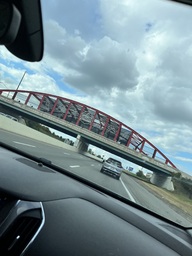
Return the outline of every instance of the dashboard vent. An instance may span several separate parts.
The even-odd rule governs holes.
[[[33,211],[26,215],[26,213],[23,217],[22,215],[17,218],[6,231],[3,235],[0,240],[0,254],[3,256],[19,256],[27,247],[33,239],[37,233],[40,227],[42,222],[38,215],[40,214],[36,211]]]

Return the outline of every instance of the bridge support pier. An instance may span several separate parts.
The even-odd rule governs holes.
[[[79,153],[82,153],[87,152],[89,144],[85,142],[87,141],[79,135],[78,134],[77,139],[75,142],[75,146],[76,146]]]
[[[159,187],[164,188],[170,191],[174,191],[174,186],[172,181],[172,177],[162,173],[157,173],[153,172],[153,174],[150,180],[151,183]]]

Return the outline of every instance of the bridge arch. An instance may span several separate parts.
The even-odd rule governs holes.
[[[109,115],[97,109],[82,103],[63,97],[45,93],[32,91],[20,90],[0,90],[0,95],[6,97],[12,98],[12,100],[17,101],[21,103],[36,109],[50,114],[58,118],[74,124],[90,131],[99,135],[107,138],[114,141],[119,144],[123,145],[128,148],[136,151],[148,157],[165,164],[171,167],[176,168],[169,158],[164,155],[158,148],[140,134],[130,127]]]

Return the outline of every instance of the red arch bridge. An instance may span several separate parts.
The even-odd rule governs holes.
[[[25,117],[27,117],[72,136],[77,136],[78,134],[79,141],[77,146],[80,152],[86,151],[88,147],[88,144],[92,144],[137,164],[154,172],[152,178],[152,182],[156,184],[167,188],[170,187],[171,174],[179,171],[173,163],[156,147],[149,141],[137,132],[125,124],[121,122],[101,111],[92,107],[70,99],[45,93],[20,90],[0,90],[0,104],[8,109]]]

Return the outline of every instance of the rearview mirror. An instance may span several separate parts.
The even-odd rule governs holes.
[[[0,44],[4,44],[3,45],[14,43],[13,42],[16,38],[20,26],[21,20],[21,15],[17,8],[12,4],[8,2],[2,1],[0,1]]]
[[[0,44],[5,46],[10,52],[19,58],[28,61],[38,61],[42,60],[44,47],[43,32],[42,17],[40,0],[11,0],[7,1],[3,0],[0,0]]]

